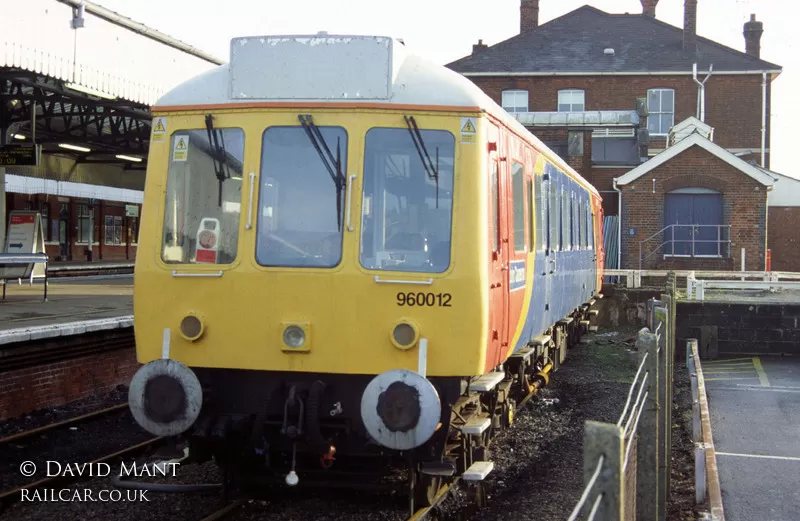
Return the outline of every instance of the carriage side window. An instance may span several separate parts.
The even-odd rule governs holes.
[[[491,191],[490,202],[490,208],[489,210],[492,217],[492,227],[490,231],[493,242],[493,251],[499,251],[499,188],[498,165],[496,161],[492,161],[492,167],[490,179],[490,187]]]
[[[594,249],[594,234],[593,217],[590,204],[587,200],[586,206],[587,224],[587,245],[590,250]]]
[[[563,249],[563,242],[560,236],[559,212],[558,207],[559,198],[558,197],[558,186],[555,180],[554,171],[551,171],[549,187],[550,204],[549,208],[550,216],[550,247],[551,251],[559,251]]]
[[[239,128],[213,128],[211,142],[208,129],[200,130],[178,130],[172,134],[167,180],[161,256],[164,262],[178,264],[210,263],[215,264],[231,264],[237,256],[242,186],[242,168],[244,152],[244,132]]]
[[[546,215],[545,196],[542,176],[534,175],[534,181],[535,203],[534,209],[535,213],[535,231],[536,247],[537,251],[543,251],[546,247],[546,227],[545,229]]]
[[[302,126],[277,126],[268,128],[263,135],[256,251],[257,262],[264,266],[323,268],[335,267],[341,261],[344,221],[345,181],[338,176],[335,164],[331,166],[326,147],[341,166],[342,173],[347,171],[348,135],[342,127],[318,127],[323,142],[314,143]],[[320,139],[313,133],[315,141]]]
[[[534,200],[533,183],[531,179],[527,179],[527,195],[528,193],[527,202],[527,212],[526,216],[528,224],[528,252],[533,252],[535,249],[535,242],[534,231],[535,227],[534,218]]]
[[[360,263],[365,269],[407,272],[438,273],[446,271],[450,265],[455,144],[455,138],[450,132],[438,130],[420,130],[424,147],[435,167],[438,160],[438,177],[430,168],[426,168],[407,128],[372,128],[366,133],[361,224]],[[497,195],[496,167],[495,165],[493,195]]]
[[[581,230],[581,241],[583,249],[588,249],[588,229],[586,215],[586,206],[585,201],[581,200],[581,203],[579,207],[581,212],[580,214]]]
[[[571,222],[570,201],[568,197],[568,192],[566,188],[562,186],[561,195],[561,228],[564,247],[562,249],[568,251],[572,249]]]
[[[514,228],[514,244],[516,252],[524,252],[526,248],[525,226],[524,189],[524,170],[523,165],[515,161],[512,165],[512,185]]]

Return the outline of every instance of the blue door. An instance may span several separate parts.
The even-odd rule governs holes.
[[[722,195],[703,189],[683,189],[678,191],[667,194],[665,200],[665,227],[676,225],[665,230],[664,245],[664,255],[699,256],[717,256],[721,254],[720,241],[722,237]]]

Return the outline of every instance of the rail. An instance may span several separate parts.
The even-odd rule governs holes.
[[[745,280],[745,276],[737,277],[738,280],[719,280],[697,279],[696,273],[690,273],[687,277],[687,281],[686,290],[688,299],[701,301],[705,300],[705,289],[712,289],[766,290],[773,293],[782,290],[800,290],[800,280],[785,280],[781,281],[779,275],[772,273],[766,273],[763,280]],[[800,274],[792,274],[798,276],[795,278],[800,278]]]
[[[670,489],[672,404],[672,364],[674,359],[675,275],[671,274],[667,283],[667,293],[661,295],[660,300],[651,299],[648,303],[648,327],[640,329],[636,342],[639,354],[639,363],[619,419],[615,424],[586,420],[584,431],[584,466],[585,488],[567,521],[577,521],[584,512],[586,521],[662,521],[666,520],[666,507]]]
[[[729,258],[731,242],[731,225],[676,224],[672,224],[663,228],[658,232],[639,242],[639,269],[643,268],[644,261],[661,251],[665,257],[684,257]],[[670,240],[664,240],[650,251],[647,255],[642,254],[644,245],[660,236],[665,237],[669,234]],[[710,238],[697,239],[697,237],[712,237],[716,234],[716,239]],[[676,230],[678,230],[678,237],[676,240]],[[669,249],[664,247],[669,245]],[[676,253],[676,244],[678,248]]]
[[[709,278],[749,280],[753,279],[764,282],[776,282],[796,280],[800,281],[800,273],[795,272],[747,271],[701,270],[651,270],[616,269],[612,270],[604,270],[602,275],[610,277],[624,277],[627,288],[641,288],[643,277],[654,278],[667,278],[670,273],[674,273],[677,278]]]

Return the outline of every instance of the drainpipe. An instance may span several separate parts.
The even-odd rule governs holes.
[[[618,188],[617,183],[617,178],[613,178],[612,182],[613,184],[613,188],[618,194],[618,260],[618,264],[617,269],[622,269],[621,264],[621,255],[622,243],[621,238],[622,204],[622,191]]]
[[[705,120],[705,84],[712,75],[713,73],[713,64],[710,65],[708,74],[705,79],[701,83],[697,78],[697,63],[693,63],[693,77],[694,81],[698,84],[699,88],[698,95],[698,114],[699,118],[703,123]]]
[[[765,159],[766,137],[766,71],[762,75],[762,116],[761,139],[761,167],[765,169]]]

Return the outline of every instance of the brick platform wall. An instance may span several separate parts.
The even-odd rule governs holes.
[[[677,321],[676,326],[677,346],[685,350],[686,338],[697,338],[700,343],[701,356],[711,356],[730,354],[789,354],[795,356],[800,355],[800,305],[792,304],[756,304],[750,303],[736,304],[705,302],[678,302],[677,307]]]
[[[800,207],[770,207],[768,217],[768,246],[772,254],[772,271],[787,271],[800,272],[800,225]],[[777,184],[775,189],[780,189]]]
[[[662,258],[661,254],[655,253],[644,262],[643,269],[741,269],[741,249],[745,247],[746,267],[748,271],[764,270],[765,259],[767,224],[767,193],[764,187],[750,177],[698,146],[690,148],[666,163],[656,168],[631,184],[623,187],[623,209],[622,236],[623,268],[639,269],[639,243],[664,229],[664,200],[667,192],[684,187],[708,188],[723,193],[723,224],[731,225],[731,258],[723,259]],[[642,246],[645,256],[664,240],[658,237]],[[635,235],[630,235],[630,228],[635,229]],[[655,194],[652,179],[656,178]]]
[[[103,352],[48,364],[0,373],[0,420],[16,417],[38,409],[60,405],[111,391],[120,384],[127,385],[140,365],[137,361],[135,349],[131,348]]]

